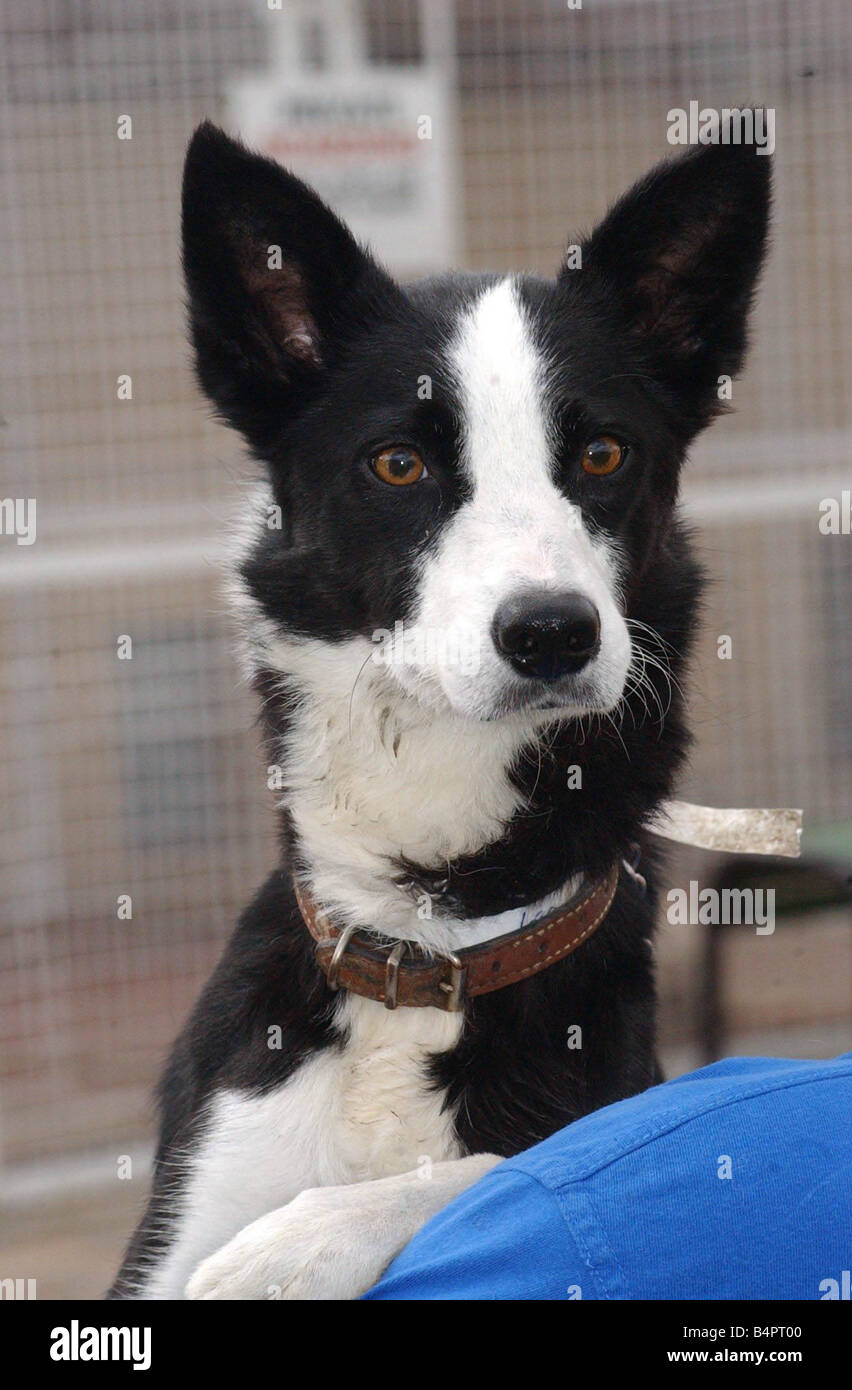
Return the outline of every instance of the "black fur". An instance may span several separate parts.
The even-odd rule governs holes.
[[[469,1151],[518,1152],[589,1111],[658,1081],[654,1041],[654,989],[650,943],[654,919],[654,858],[642,835],[648,814],[669,793],[688,744],[679,686],[694,629],[702,579],[675,509],[679,470],[689,443],[717,412],[717,377],[738,371],[744,353],[747,312],[764,251],[769,204],[768,161],[747,147],[704,147],[659,168],[620,201],[583,248],[583,270],[564,270],[554,283],[527,277],[521,287],[543,347],[561,368],[559,481],[593,526],[618,537],[629,559],[626,616],[655,629],[671,664],[672,689],[652,667],[660,707],[630,696],[620,722],[567,723],[520,758],[513,774],[526,803],[499,843],[440,869],[402,861],[391,868],[401,884],[430,892],[437,910],[474,918],[542,898],[576,872],[602,872],[640,840],[651,887],[645,899],[625,875],[606,923],[576,954],[532,979],[471,1002],[459,1046],[433,1060],[433,1083],[446,1089],[461,1141]],[[245,566],[244,579],[268,616],[285,629],[334,641],[388,627],[409,613],[414,565],[467,494],[458,463],[458,410],[443,356],[457,308],[483,284],[483,277],[455,276],[402,290],[363,252],[317,197],[290,175],[203,125],[189,146],[184,189],[184,260],[199,381],[216,406],[266,465],[286,524],[266,536]],[[133,1276],[165,1247],[181,1166],[212,1092],[225,1085],[263,1091],[280,1084],[315,1049],[342,1045],[333,1018],[335,1000],[317,967],[284,867],[274,873],[245,914],[175,1048],[161,1087],[162,1124],[153,1196],[111,1294],[130,1296]],[[365,465],[371,448],[391,436],[418,447],[433,477],[426,487],[381,490]],[[616,426],[631,440],[630,457],[616,479],[590,479],[577,468],[578,451],[594,431]],[[279,734],[291,714],[279,676],[260,672],[258,686],[270,731]],[[433,378],[433,399],[418,402],[414,386],[423,373]],[[284,1047],[271,1052],[265,1041],[271,1024],[284,1028]],[[566,1048],[566,1031],[574,1023],[583,1028],[583,1050]],[[267,248],[282,247],[283,273],[267,270]],[[285,818],[283,842],[291,863],[300,853]],[[567,788],[566,768],[581,765],[583,789]]]

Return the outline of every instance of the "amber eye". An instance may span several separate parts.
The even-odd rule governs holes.
[[[406,446],[392,446],[382,450],[371,458],[371,466],[376,475],[384,482],[396,486],[407,486],[418,482],[428,475],[424,462],[417,451]]]
[[[626,450],[613,437],[603,436],[588,442],[584,448],[581,461],[583,469],[589,474],[595,476],[606,476],[616,471],[623,461]]]

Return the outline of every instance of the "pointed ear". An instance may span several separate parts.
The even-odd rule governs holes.
[[[661,375],[682,394],[688,394],[698,423],[705,423],[716,412],[718,376],[735,375],[743,363],[749,307],[764,255],[770,206],[770,157],[759,155],[751,144],[700,146],[678,159],[660,165],[622,197],[584,246],[582,264],[618,299],[629,328],[656,354]]]
[[[199,382],[225,420],[243,433],[254,448],[261,452],[294,406],[310,396],[324,367],[330,365],[343,349],[347,337],[357,332],[387,299],[395,303],[402,293],[358,245],[348,230],[312,190],[273,161],[252,153],[207,121],[197,129],[188,147],[183,180],[183,265],[188,294],[190,330]]]

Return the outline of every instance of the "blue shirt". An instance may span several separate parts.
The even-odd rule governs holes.
[[[822,1299],[852,1295],[852,1053],[824,1062],[755,1058],[728,1059],[586,1116],[534,1148],[503,1163],[441,1212],[413,1239],[366,1298],[427,1300],[700,1299]]]

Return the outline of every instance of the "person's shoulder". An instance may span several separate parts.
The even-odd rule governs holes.
[[[852,1052],[832,1059],[815,1060],[757,1057],[729,1058],[663,1083],[640,1094],[587,1115],[535,1147],[501,1165],[501,1171],[515,1170],[553,1189],[584,1180],[624,1158],[634,1156],[687,1126],[713,1127],[720,1113],[740,1104],[747,1104],[753,1125],[755,1109],[775,1121],[803,1108],[811,1113],[818,1104],[813,1092],[830,1087],[833,1101],[852,1107]],[[802,1101],[801,1088],[810,1088],[806,1104]]]
[[[590,1114],[528,1151],[502,1163],[446,1208],[417,1236],[370,1297],[448,1299],[825,1298],[848,1262],[847,1233],[852,1227],[852,1190],[848,1182],[852,1096],[852,1055],[817,1062],[761,1058],[731,1058]]]

